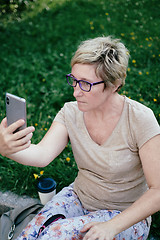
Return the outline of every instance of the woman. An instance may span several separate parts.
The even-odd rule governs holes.
[[[150,215],[160,210],[160,128],[151,110],[143,105],[118,94],[118,90],[124,85],[125,81],[129,55],[128,51],[119,40],[108,37],[101,37],[83,42],[79,47],[71,62],[72,69],[71,74],[66,75],[68,84],[73,87],[75,102],[66,103],[55,118],[49,130],[39,144],[35,145],[29,143],[35,128],[31,127],[14,134],[14,130],[23,124],[23,120],[18,121],[7,128],[5,118],[1,124],[1,153],[20,163],[33,166],[44,167],[62,152],[70,139],[73,153],[79,169],[78,175],[73,184],[59,192],[28,225],[17,239],[68,239],[101,240],[124,239],[128,240],[135,239],[147,239],[149,232],[151,221]],[[44,229],[43,225],[50,217],[57,214],[62,214],[62,218],[53,222]]]

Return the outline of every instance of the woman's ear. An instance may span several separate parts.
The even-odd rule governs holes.
[[[123,85],[121,84],[117,87],[116,92],[120,91],[120,90]]]
[[[114,91],[112,92],[118,92],[122,86],[122,83],[120,79],[117,79],[114,84]]]

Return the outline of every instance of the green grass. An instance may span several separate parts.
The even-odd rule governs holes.
[[[159,0],[110,0],[106,1],[98,0],[53,0],[38,0],[29,4],[23,12],[18,12],[14,11],[10,15],[4,14],[0,15],[0,105],[1,109],[0,116],[1,120],[5,115],[5,106],[4,102],[5,92],[11,92],[27,99],[27,107],[28,125],[34,125],[36,128],[33,138],[33,143],[37,143],[41,139],[48,129],[58,110],[62,107],[65,102],[73,99],[72,93],[72,89],[67,86],[65,78],[65,74],[70,73],[70,60],[78,45],[81,41],[86,39],[104,35],[112,35],[122,40],[130,51],[131,56],[127,75],[126,84],[121,93],[141,102],[153,110],[158,121],[160,124],[160,75],[159,71],[160,57],[160,46],[159,31],[160,21],[159,14],[160,4]],[[37,197],[36,188],[36,181],[33,176],[34,172],[38,174],[43,169],[31,167],[21,165],[1,156],[0,181],[0,188],[2,191],[11,190],[21,195],[26,194],[32,196]],[[73,181],[77,172],[77,168],[72,155],[71,147],[69,144],[63,153],[54,161],[44,169],[44,176],[53,177],[58,183],[58,191]],[[154,216],[154,221],[152,225],[152,231],[158,235],[158,226],[160,222],[160,216],[159,213]],[[65,161],[67,157],[71,158],[69,162]]]

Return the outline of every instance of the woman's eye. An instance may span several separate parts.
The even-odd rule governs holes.
[[[84,86],[89,86],[91,85],[87,82],[84,81],[80,83]]]

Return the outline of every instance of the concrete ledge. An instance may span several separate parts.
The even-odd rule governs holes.
[[[30,203],[40,202],[40,200],[38,199],[32,198],[28,196],[18,196],[18,195],[13,193],[9,191],[5,192],[0,192],[0,216],[5,212],[18,206],[22,206],[23,207]]]

